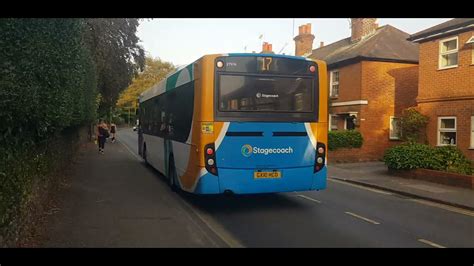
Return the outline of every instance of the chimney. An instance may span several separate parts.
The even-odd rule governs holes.
[[[356,42],[373,33],[378,27],[378,23],[376,23],[377,18],[352,18],[351,21],[351,42]]]
[[[320,48],[324,46],[324,42],[322,40],[320,43]]]
[[[264,42],[262,45],[262,49],[261,53],[273,53],[272,48],[272,44],[268,43],[269,42]]]
[[[299,36],[298,34],[295,38],[294,36],[295,46],[295,55],[298,56],[302,56],[305,54],[310,53],[312,52],[313,42],[315,37],[311,32],[311,23],[307,23],[307,24],[299,26]]]

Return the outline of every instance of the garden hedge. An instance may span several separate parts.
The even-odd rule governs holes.
[[[95,64],[86,45],[83,43],[84,23],[82,19],[5,19],[0,19],[0,104],[2,108],[0,114],[0,239],[12,234],[10,230],[15,218],[28,199],[33,185],[41,181],[47,173],[51,172],[59,163],[58,155],[65,155],[70,146],[54,146],[53,143],[57,143],[64,137],[64,130],[77,127],[94,119],[97,102]]]
[[[359,148],[362,146],[363,142],[363,138],[360,132],[356,130],[345,130],[343,131],[330,131],[328,134],[328,149],[331,150],[335,150],[339,148]]]
[[[383,159],[385,163],[390,169],[403,170],[415,169],[420,168],[444,171],[468,175],[472,174],[472,162],[467,159],[459,149],[453,146],[433,147],[428,145],[415,143],[405,143],[391,148],[386,151]]]

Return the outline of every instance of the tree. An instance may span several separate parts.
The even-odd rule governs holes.
[[[122,108],[137,108],[137,99],[140,94],[154,85],[166,77],[166,75],[175,70],[175,66],[171,63],[162,61],[159,58],[155,59],[151,57],[146,57],[145,62],[145,69],[135,78],[130,86],[120,94],[120,96],[117,102],[117,107]]]
[[[96,64],[96,68],[98,80],[97,83],[98,89],[102,97],[99,107],[99,113],[102,115],[107,114],[109,117],[111,109],[115,104],[121,91],[128,87],[136,75],[143,70],[145,60],[144,49],[137,43],[140,41],[136,34],[139,23],[138,19],[125,18],[115,19],[92,18],[85,20],[86,30],[84,38],[91,51]]]
[[[413,107],[403,110],[402,115],[400,121],[402,136],[402,140],[410,142],[420,142],[426,137],[425,134],[426,126],[428,122],[429,118],[419,112]]]

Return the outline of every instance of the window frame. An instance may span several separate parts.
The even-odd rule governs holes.
[[[474,149],[474,115],[471,115],[471,119],[470,136],[470,149]]]
[[[437,146],[457,146],[458,141],[457,136],[457,117],[455,116],[440,116],[442,117],[438,117],[437,134]],[[456,134],[455,137],[456,139],[455,144],[444,144],[440,143],[440,136],[442,132],[453,132]],[[441,129],[441,121],[444,119],[454,119],[454,129]]]
[[[339,95],[339,89],[340,77],[340,73],[339,69],[335,69],[337,70],[331,70],[330,73],[330,82],[329,91],[330,97],[338,97]],[[333,77],[335,72],[339,73],[338,74],[338,81],[336,82],[333,81]],[[333,92],[333,85],[337,85],[337,95],[334,95]]]
[[[400,122],[400,117],[392,116],[390,116],[389,119],[389,139],[392,140],[399,140],[401,139],[402,131],[401,133],[401,128],[400,128],[399,129],[399,136],[397,136],[393,137],[391,133],[393,131],[392,122],[393,119],[398,119]],[[399,128],[400,126],[399,124]]]
[[[338,130],[337,124],[338,116],[337,114],[330,114],[329,117],[329,131],[336,130]],[[335,122],[336,120],[336,123],[335,128],[332,128],[332,124],[334,121],[334,119],[332,118],[336,117]]]
[[[458,36],[453,36],[455,37],[446,38],[439,41],[438,61],[438,70],[440,70],[454,68],[458,67],[459,63],[459,40]],[[443,56],[453,54],[455,53],[457,58],[457,63],[456,65],[442,66],[442,60]],[[444,52],[442,52],[442,50],[443,44],[452,40],[456,40],[456,48],[457,49]]]

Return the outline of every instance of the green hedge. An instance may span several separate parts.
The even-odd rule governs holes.
[[[84,43],[85,24],[83,19],[18,19],[0,19],[0,178],[0,238],[6,239],[12,232],[16,217],[21,216],[21,210],[28,202],[33,185],[43,183],[45,176],[61,164],[61,160],[68,157],[63,153],[72,148],[63,143],[57,146],[65,129],[73,129],[94,119],[97,107],[96,74],[95,63],[88,48]]]
[[[471,162],[467,159],[459,149],[453,146],[433,147],[424,144],[412,143],[406,143],[391,148],[386,151],[383,159],[385,163],[390,169],[405,170],[421,168],[471,175],[472,173]]]
[[[339,148],[359,148],[362,146],[363,142],[363,138],[360,132],[355,130],[345,130],[343,131],[330,131],[328,134],[328,149],[331,150],[335,150]]]

